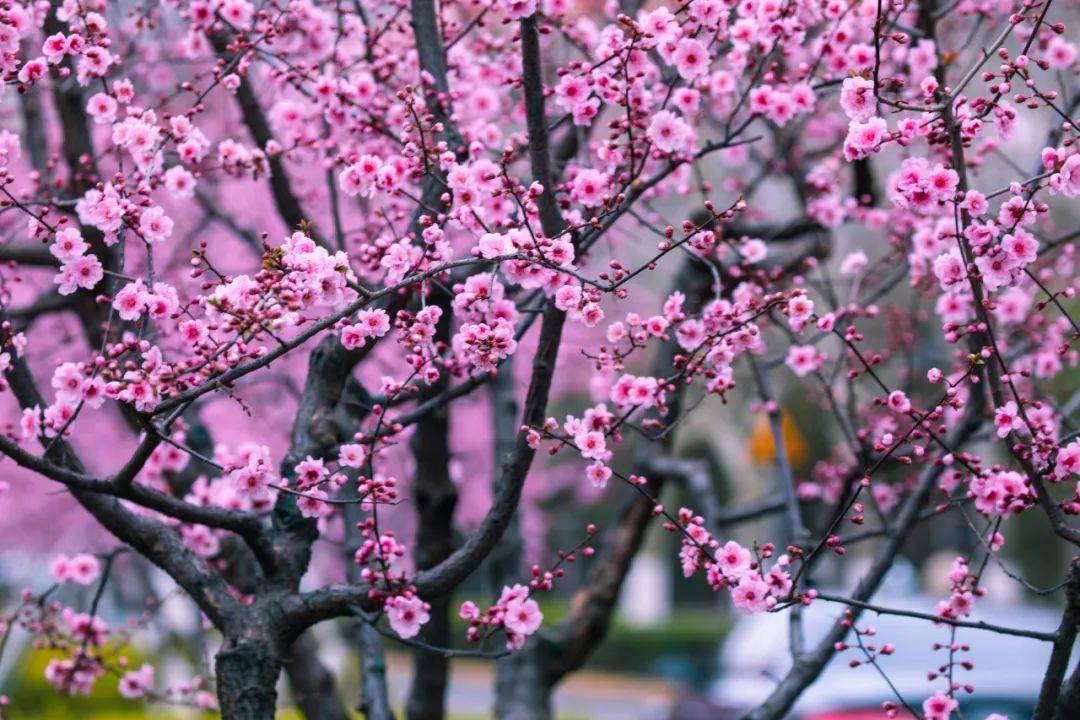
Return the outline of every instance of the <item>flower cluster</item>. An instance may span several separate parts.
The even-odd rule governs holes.
[[[727,589],[736,608],[746,613],[762,612],[772,608],[790,596],[793,586],[789,570],[792,560],[788,555],[777,556],[767,572],[762,561],[773,559],[774,549],[770,543],[753,552],[732,540],[722,545],[704,526],[705,519],[688,508],[680,508],[676,523],[668,521],[667,528],[682,535],[679,555],[684,576],[690,578],[699,570],[704,570],[709,586],[716,591]]]
[[[537,602],[531,598],[531,592],[528,587],[518,584],[511,587],[504,587],[497,602],[482,613],[470,600],[463,603],[459,612],[460,617],[471,624],[467,632],[469,641],[477,642],[487,633],[502,629],[506,637],[506,646],[508,650],[517,650],[524,646],[527,638],[539,630],[543,621],[543,615]]]

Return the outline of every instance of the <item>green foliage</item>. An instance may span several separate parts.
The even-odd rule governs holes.
[[[633,627],[617,621],[606,639],[597,649],[588,663],[588,667],[641,675],[660,676],[694,684],[704,683],[714,675],[719,646],[730,628],[729,617],[715,609],[692,610],[682,609],[666,622],[652,627]]]

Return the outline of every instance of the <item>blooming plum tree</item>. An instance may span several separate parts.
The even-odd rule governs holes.
[[[225,718],[273,718],[282,669],[308,718],[348,717],[309,629],[337,617],[354,619],[368,716],[391,716],[379,659],[383,641],[405,644],[415,655],[409,718],[443,718],[448,664],[455,654],[499,658],[495,711],[503,718],[549,718],[552,688],[584,663],[609,629],[624,578],[651,525],[676,536],[681,570],[746,613],[791,612],[820,601],[847,606],[825,639],[802,648],[793,629],[793,665],[750,719],[783,718],[836,653],[859,652],[853,663],[877,666],[904,638],[874,638],[861,620],[884,576],[929,517],[960,516],[975,552],[954,562],[938,612],[910,620],[940,623],[951,657],[919,702],[897,695],[887,714],[945,720],[968,692],[956,633],[1021,633],[1053,645],[1037,717],[1080,717],[1080,675],[1066,676],[1080,615],[1080,573],[1061,568],[1067,610],[1056,634],[965,621],[979,603],[1016,515],[1041,514],[1055,540],[1077,551],[1080,507],[1076,197],[1080,195],[1077,50],[1066,28],[1077,7],[1063,0],[609,0],[604,5],[566,0],[211,0],[148,2],[0,0],[0,113],[0,298],[7,501],[17,514],[41,501],[37,477],[54,484],[114,541],[102,554],[70,546],[50,564],[55,587],[26,590],[4,625],[57,651],[45,674],[60,693],[84,694],[110,672],[124,697],[219,708]],[[152,661],[134,670],[119,650],[128,634],[105,623],[98,603],[117,563],[151,562],[197,606],[219,648],[207,675],[164,688]],[[674,442],[689,416],[716,413],[727,403],[768,418],[779,485],[761,503],[721,505],[707,469]],[[589,523],[574,547],[550,550],[536,521],[537,480],[553,474],[536,455],[567,456],[572,497],[624,494],[628,501],[605,528]],[[809,398],[840,442],[799,473],[785,450],[777,383]],[[869,568],[849,595],[821,592],[813,570],[867,539],[875,548]],[[747,543],[731,539],[731,526],[772,512],[786,517],[784,533]],[[550,627],[537,597],[579,579],[568,619]],[[449,596],[483,566],[492,592],[451,609]],[[96,588],[89,608],[57,599],[56,588],[69,583]],[[697,507],[667,507],[664,492],[683,483]],[[449,619],[455,610],[467,624],[468,649],[455,649]],[[129,440],[104,442],[107,426]],[[570,411],[553,417],[556,396]]]

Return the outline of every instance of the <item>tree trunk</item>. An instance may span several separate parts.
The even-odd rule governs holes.
[[[360,656],[362,681],[363,685],[360,702],[357,709],[368,720],[395,720],[395,715],[392,709],[386,681],[386,662],[380,635],[374,627],[363,621],[356,621],[354,625]]]
[[[337,694],[334,676],[319,658],[319,646],[309,630],[299,636],[287,653],[284,668],[289,679],[293,699],[307,720],[349,720],[350,716]]]
[[[1066,605],[1058,630],[1033,716],[1033,720],[1049,720],[1055,716],[1063,703],[1059,698],[1068,669],[1070,659],[1076,640],[1080,623],[1080,556],[1072,560],[1066,588]],[[1066,694],[1071,690],[1067,688]]]
[[[534,639],[530,645],[499,661],[496,689],[495,715],[500,720],[552,720],[551,700],[553,687],[544,670],[545,664],[540,656],[540,648],[534,644],[539,639]]]
[[[417,648],[413,652],[413,674],[405,710],[407,720],[444,720],[446,716],[446,696],[450,673],[449,660],[444,653]],[[450,647],[449,596],[431,599],[430,621],[423,628],[421,638],[426,642],[436,647]]]
[[[276,684],[282,665],[281,660],[265,646],[242,644],[224,648],[217,653],[216,664],[217,692],[223,720],[273,720],[276,706]]]
[[[1058,699],[1054,720],[1068,720],[1080,717],[1080,664],[1075,669],[1062,691]]]

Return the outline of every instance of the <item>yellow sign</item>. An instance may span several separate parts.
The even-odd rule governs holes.
[[[776,451],[774,438],[769,418],[765,413],[759,413],[754,419],[748,439],[748,449],[752,460],[755,464],[762,465],[770,464],[775,461]],[[792,467],[801,467],[807,460],[807,450],[806,443],[793,420],[787,412],[781,410],[781,431],[789,462]]]

